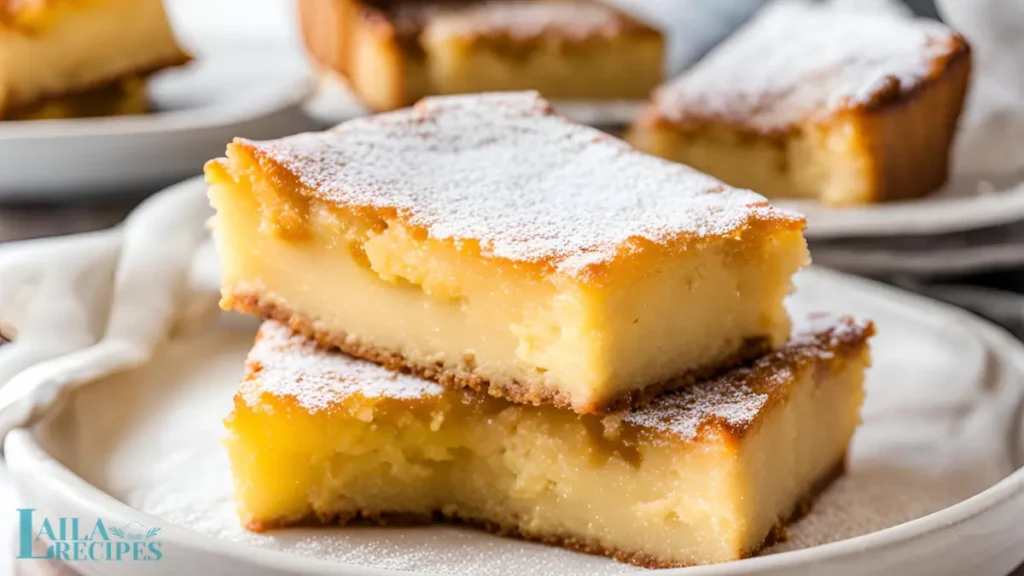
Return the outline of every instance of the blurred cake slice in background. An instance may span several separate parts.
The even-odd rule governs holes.
[[[536,89],[548,98],[577,99],[644,99],[661,80],[664,48],[662,36],[658,31],[612,8],[593,2],[511,2],[487,3],[440,15],[430,20],[421,40],[429,56],[428,68],[430,81],[437,92],[447,94],[501,90]]]
[[[970,76],[970,50],[963,37],[939,23],[887,13],[852,12],[798,0],[778,0],[689,71],[656,90],[653,102],[631,132],[630,140],[643,150],[696,167],[735,186],[749,188],[770,197],[814,198],[833,206],[848,206],[922,196],[942,186],[948,177],[950,149]]]
[[[324,74],[343,77],[364,104],[377,111],[399,108],[432,94],[535,89],[548,97],[566,99],[643,99],[662,80],[663,40],[660,32],[611,7],[595,2],[580,0],[470,2],[465,0],[402,1],[366,0],[299,0],[299,12],[306,49]]]
[[[177,44],[160,0],[25,0],[0,3],[0,119],[59,118],[141,113],[146,112],[145,76],[159,70],[186,62],[191,58]]]

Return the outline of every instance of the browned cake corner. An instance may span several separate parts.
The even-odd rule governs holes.
[[[769,197],[815,198],[831,206],[852,206],[924,195],[942,186],[948,177],[950,151],[971,71],[970,49],[963,37],[938,23],[886,15],[850,13],[797,0],[779,0],[688,72],[658,89],[650,106],[631,130],[629,140],[646,151],[693,166],[737,186],[751,188]]]
[[[870,323],[822,315],[801,324],[788,344],[742,368],[656,399],[650,406],[603,416],[581,416],[547,406],[521,406],[469,392],[455,391],[323,349],[279,323],[266,322],[247,362],[247,374],[235,399],[235,411],[226,423],[242,523],[254,531],[301,524],[464,522],[498,533],[607,556],[641,566],[662,568],[720,562],[744,558],[785,537],[785,526],[807,512],[816,495],[841,473],[848,442],[859,421],[863,374],[869,362],[868,340],[875,331]],[[329,478],[308,462],[331,462]],[[614,501],[601,496],[614,491]]]

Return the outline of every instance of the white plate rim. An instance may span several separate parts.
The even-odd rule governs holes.
[[[820,240],[841,238],[921,235],[930,236],[998,226],[1024,219],[1024,183],[1019,183],[1002,190],[983,194],[951,197],[926,196],[918,199],[879,204],[856,208],[829,208],[821,205],[777,199],[772,204],[802,213],[807,217],[808,225],[804,235],[809,239]]]
[[[365,575],[418,574],[320,560],[218,539],[169,523],[131,507],[85,481],[46,452],[29,429],[19,428],[8,434],[4,447],[10,471],[32,479],[34,487],[48,489],[52,499],[84,509],[95,515],[164,526],[164,540],[203,552],[230,558],[243,566],[257,562],[260,567],[317,574],[333,574],[342,571]],[[986,490],[946,508],[916,519],[875,532],[819,546],[724,564],[668,570],[660,573],[682,576],[704,576],[747,575],[770,569],[778,570],[847,557],[867,551],[899,546],[926,537],[932,533],[968,522],[999,506],[1024,497],[1024,468],[1019,468]],[[997,353],[1020,370],[1024,370],[1024,346],[1003,329],[952,306],[875,282],[821,269],[813,269],[811,273],[849,285],[851,289],[885,299],[892,305],[911,310],[916,314],[942,314],[969,328],[992,352]],[[1019,404],[1014,414],[1019,418]]]

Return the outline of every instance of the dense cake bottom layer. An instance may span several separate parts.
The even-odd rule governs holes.
[[[321,527],[342,525],[387,527],[418,526],[437,524],[447,524],[462,525],[486,531],[499,536],[522,539],[593,555],[604,556],[621,562],[652,569],[661,569],[691,566],[696,564],[679,564],[667,563],[662,559],[642,553],[603,547],[597,544],[569,535],[524,532],[519,526],[512,524],[505,525],[486,519],[476,518],[461,514],[456,507],[448,507],[427,512],[359,510],[330,515],[313,514],[297,521],[268,522],[257,525],[247,525],[248,530],[262,532],[277,528],[306,526],[311,527]],[[758,547],[739,559],[754,556],[775,544],[788,540],[787,528],[808,514],[819,496],[845,473],[845,454],[830,470],[819,478],[814,484],[798,501],[791,512],[770,529],[769,533]]]
[[[523,406],[477,394],[450,389],[321,348],[277,322],[266,323],[248,361],[247,376],[236,397],[228,441],[242,523],[253,531],[308,522],[345,523],[361,519],[453,518],[489,526],[492,530],[606,555],[645,566],[679,566],[723,562],[752,555],[836,473],[857,424],[871,327],[846,320],[811,332],[799,332],[789,344],[746,367],[657,398],[649,406],[605,415],[580,415],[548,406]]]

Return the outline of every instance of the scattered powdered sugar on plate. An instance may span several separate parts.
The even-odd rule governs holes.
[[[786,128],[815,114],[827,114],[841,105],[865,103],[889,83],[897,80],[902,93],[911,90],[936,70],[939,60],[949,56],[958,44],[954,32],[938,22],[903,17],[889,12],[864,12],[841,9],[800,0],[776,0],[756,16],[754,20],[714,50],[697,65],[656,92],[655,100],[660,114],[671,120],[684,121],[691,117],[732,120],[767,131]]]
[[[318,348],[314,340],[293,333],[286,325],[269,320],[262,325],[256,342],[247,359],[249,376],[240,386],[240,393],[249,405],[258,404],[261,392],[294,399],[303,407],[313,412],[328,408],[332,401],[357,393],[368,398],[386,397],[400,399],[411,399],[441,394],[444,389],[436,383],[389,370],[376,364],[339,353],[329,353]]]
[[[788,226],[803,225],[800,215],[770,207],[761,195],[733,188],[687,167],[638,152],[623,141],[553,114],[547,101],[530,92],[428,98],[409,109],[353,120],[327,132],[301,134],[269,142],[238,141],[292,173],[319,199],[342,206],[394,209],[410,224],[424,227],[432,238],[478,241],[485,254],[520,262],[543,262],[568,275],[585,275],[589,266],[603,264],[626,252],[636,239],[659,243],[702,241],[735,234],[757,221],[772,221]]]

